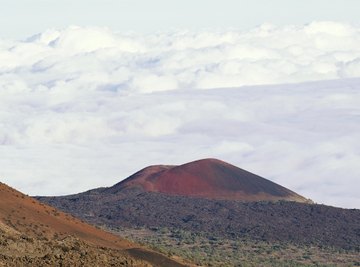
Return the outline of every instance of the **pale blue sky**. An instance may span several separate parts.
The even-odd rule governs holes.
[[[163,0],[86,0],[0,0],[0,38],[23,38],[50,28],[63,28],[70,25],[89,26],[106,26],[116,31],[134,31],[142,33],[148,33],[158,31],[167,31],[175,29],[187,29],[194,30],[224,28],[248,29],[268,21],[277,25],[290,24],[302,24],[317,20],[328,20],[349,22],[360,25],[360,17],[358,13],[360,9],[360,1],[356,0],[254,0],[250,1],[236,0],[223,0],[219,1],[209,0],[183,0],[179,1]]]

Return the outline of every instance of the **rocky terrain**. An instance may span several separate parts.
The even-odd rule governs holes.
[[[0,184],[0,266],[177,266],[186,266],[165,256],[123,239],[88,224],[74,217],[42,203],[9,187],[4,184]]]
[[[307,264],[350,266],[357,265],[360,254],[360,210],[339,208],[314,204],[307,199],[281,186],[216,159],[198,161],[176,167],[163,165],[146,168],[110,188],[100,188],[74,195],[59,197],[38,197],[38,199],[81,218],[89,222],[151,246],[170,255],[179,255],[201,264],[220,266],[225,262],[231,265],[242,264],[266,264],[262,261],[255,261],[255,255],[268,259],[274,256],[274,264],[284,264],[288,266]],[[228,255],[226,259],[213,258],[216,254],[216,245],[223,255]],[[239,253],[243,255],[250,255],[247,259],[239,257]],[[226,182],[231,182],[232,186],[227,186]],[[266,250],[267,257],[262,254]]]
[[[21,234],[12,229],[7,228],[0,230],[0,245],[1,249],[0,256],[0,266],[12,266],[16,267],[21,266],[151,266],[150,264],[132,257],[123,251],[102,247],[94,247],[76,237],[71,236],[64,238],[40,239]]]
[[[97,192],[93,192],[65,197],[45,198],[39,199],[66,211],[96,225],[105,225],[112,228],[121,227],[145,227],[149,229],[159,227],[175,228],[193,232],[205,232],[212,236],[231,238],[250,238],[254,240],[273,242],[274,241],[289,242],[306,245],[324,245],[346,249],[359,249],[360,239],[360,210],[350,210],[321,205],[282,201],[278,202],[243,202],[228,200],[214,200],[165,195],[160,193],[145,192],[138,190],[128,190],[113,195],[104,194]]]

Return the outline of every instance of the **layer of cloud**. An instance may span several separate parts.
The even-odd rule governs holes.
[[[180,32],[142,36],[134,34],[119,34],[103,28],[90,28],[72,27],[62,30],[50,30],[32,37],[25,41],[8,41],[4,40],[0,42],[0,77],[7,89],[22,91],[30,90],[35,91],[43,90],[62,91],[64,87],[79,90],[83,88],[94,91],[103,90],[130,92],[150,92],[176,89],[237,87],[247,85],[293,83],[316,80],[356,77],[360,75],[360,29],[348,24],[329,22],[316,22],[303,26],[276,27],[268,23],[247,32],[232,31],[224,32]]]
[[[359,166],[360,158],[360,79],[353,79],[278,86],[264,86],[227,89],[171,91],[151,94],[123,95],[117,92],[95,92],[87,96],[77,97],[75,93],[66,103],[53,102],[51,92],[31,92],[1,99],[0,112],[0,177],[10,184],[31,194],[63,194],[77,192],[94,187],[114,184],[142,167],[152,164],[179,164],[200,158],[213,157],[225,160],[275,181],[319,202],[346,207],[360,207],[358,191],[360,172]]]
[[[196,33],[187,32],[146,36],[116,34],[105,29],[72,27],[62,31],[49,31],[23,41],[0,41],[0,179],[29,194],[66,194],[115,183],[143,167],[152,164],[179,164],[205,157],[219,158],[275,181],[318,202],[339,206],[360,208],[358,192],[360,172],[360,79],[343,79],[360,76],[360,30],[344,23],[320,22],[300,27],[293,26],[281,28],[265,25],[248,32]],[[288,83],[296,84],[238,87],[244,85]],[[305,83],[301,81],[343,78],[339,80]]]

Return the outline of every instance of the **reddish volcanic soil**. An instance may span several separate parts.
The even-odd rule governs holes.
[[[222,199],[248,201],[258,201],[267,200],[272,201],[281,200],[285,200],[301,202],[309,202],[309,200],[275,183],[225,162],[215,159],[204,159],[178,166],[158,165],[145,168],[121,182],[106,190],[108,193],[114,193],[126,188],[139,187],[148,192],[157,192],[172,195],[199,197],[213,199]]]
[[[95,266],[117,266],[121,265],[132,266],[165,266],[180,267],[184,265],[165,256],[123,239],[117,236],[90,225],[76,218],[21,193],[0,182],[0,266],[88,266],[92,260]],[[57,253],[59,246],[64,249]],[[83,246],[74,250],[73,246]],[[66,242],[69,246],[63,247]],[[87,264],[81,262],[87,260]]]
[[[44,204],[9,187],[4,184],[0,183],[0,221],[14,228],[19,232],[35,238],[42,236],[47,238],[51,238],[55,236],[64,237],[71,235],[75,236],[87,242],[97,245],[113,248],[129,248],[134,246],[130,242],[96,228],[56,209]]]

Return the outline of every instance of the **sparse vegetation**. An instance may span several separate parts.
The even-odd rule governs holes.
[[[19,235],[5,232],[0,230],[0,266],[14,267],[23,266],[32,266],[36,267],[45,266],[92,266],[149,266],[147,263],[134,260],[123,252],[116,250],[106,248],[100,249],[94,246],[91,246],[84,242],[74,237],[68,237],[65,239],[59,239],[56,237],[50,240],[46,238],[31,238],[23,234]]]
[[[184,231],[180,229],[158,228],[147,229],[145,228],[120,228],[112,230],[118,234],[134,241],[143,243],[143,244],[170,256],[175,255],[191,261],[200,266],[291,266],[358,266],[359,262],[359,252],[352,250],[350,251],[328,247],[324,247],[297,245],[282,243],[275,243],[260,241],[256,241],[249,239],[236,239],[232,240],[213,236],[205,233]]]

